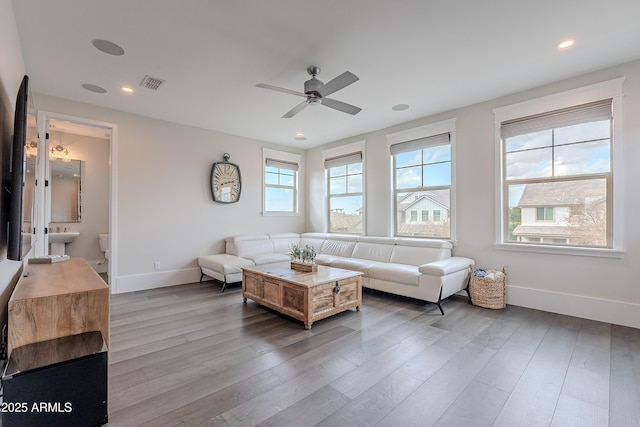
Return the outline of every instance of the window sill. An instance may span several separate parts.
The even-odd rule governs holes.
[[[299,216],[302,214],[299,212],[281,212],[269,211],[267,212],[262,212],[261,214],[263,217],[270,216],[286,217],[288,216],[290,217],[295,216]]]
[[[498,250],[515,251],[519,252],[540,253],[559,255],[582,256],[621,259],[625,256],[625,251],[621,250],[597,248],[566,247],[528,244],[524,245],[515,243],[497,243],[494,247]]]

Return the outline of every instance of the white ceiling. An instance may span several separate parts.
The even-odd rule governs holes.
[[[13,0],[26,68],[35,92],[170,121],[297,147],[304,149],[589,72],[640,58],[640,0],[399,0],[182,0]],[[322,68],[319,78],[327,82],[348,69],[361,79],[330,97],[363,108],[355,117],[322,106],[306,109],[292,119],[280,118],[303,99],[255,87],[259,82],[303,92],[303,82],[309,78],[305,69],[313,64]],[[122,56],[107,55],[92,46],[93,39],[104,39],[118,44],[127,52]],[[138,86],[146,74],[166,80],[158,93]],[[577,41],[572,49],[560,52],[555,45],[569,36]],[[81,88],[85,82],[107,88],[107,94],[96,94]],[[398,113],[390,107],[403,102],[411,107]],[[119,90],[122,85],[132,86],[136,92],[127,95]],[[303,142],[293,140],[297,132],[303,132],[307,140]]]

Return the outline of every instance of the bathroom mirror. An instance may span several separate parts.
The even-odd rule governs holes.
[[[57,159],[50,159],[51,183],[51,222],[81,222],[82,182],[82,176],[83,162],[79,160],[69,159]]]

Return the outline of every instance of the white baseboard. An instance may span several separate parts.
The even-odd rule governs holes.
[[[640,328],[640,305],[619,301],[608,300],[543,290],[507,285],[506,295],[507,299],[507,304],[531,308],[561,314],[636,328]]]
[[[112,293],[117,294],[144,290],[184,284],[198,282],[200,279],[200,268],[191,268],[178,270],[164,271],[159,271],[150,273],[117,277],[115,281],[111,280]]]

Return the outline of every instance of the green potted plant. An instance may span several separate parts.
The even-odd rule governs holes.
[[[290,246],[291,268],[295,270],[302,271],[317,271],[317,266],[315,263],[315,259],[317,255],[316,249],[312,246],[307,244],[302,250],[299,245],[294,244]]]

